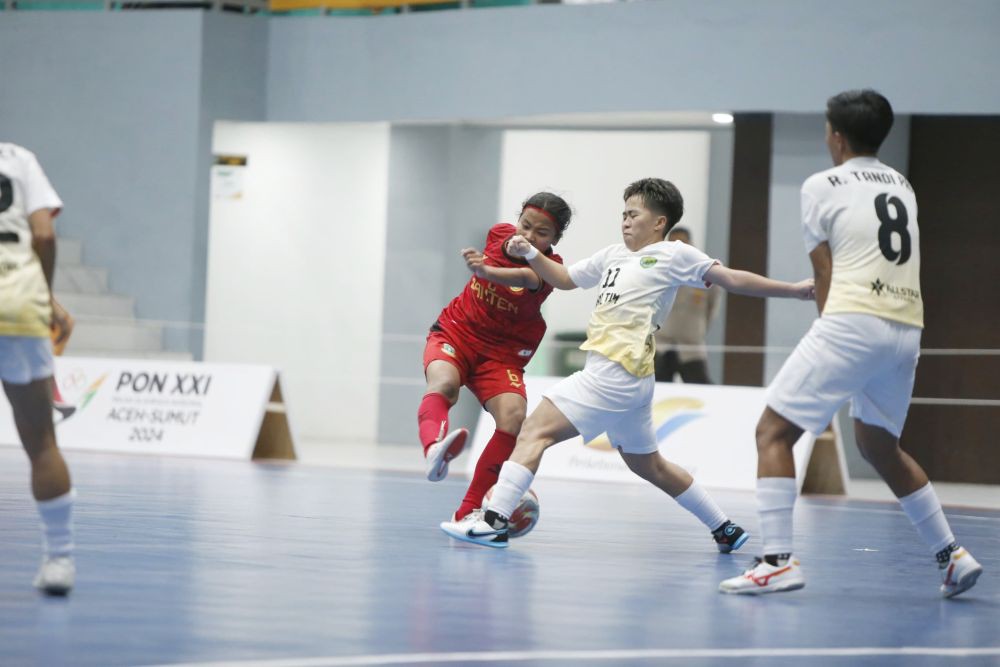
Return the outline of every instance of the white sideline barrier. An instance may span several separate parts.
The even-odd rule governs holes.
[[[669,460],[685,468],[705,487],[751,490],[755,488],[757,457],[755,441],[756,424],[765,406],[764,389],[753,387],[657,383],[653,403],[653,418],[661,453]],[[646,482],[629,471],[621,457],[603,434],[586,445],[579,436],[567,442],[555,445],[546,451],[538,473],[542,476],[587,480],[622,482]],[[491,415],[483,410],[476,428],[471,455],[467,458],[468,474],[472,475],[477,459],[496,428]],[[807,432],[794,448],[797,483],[802,488],[807,466],[814,451],[814,437]],[[540,401],[544,391],[563,378],[542,376],[526,376],[529,414]],[[842,449],[838,437],[836,441],[838,472],[845,485]]]
[[[63,449],[238,459],[265,458],[296,458],[275,369],[267,366],[97,358],[61,357],[55,358],[55,376],[62,400],[54,415],[59,446]],[[0,414],[0,444],[20,445],[12,413],[4,398]]]

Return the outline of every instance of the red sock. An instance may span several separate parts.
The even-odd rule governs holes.
[[[448,413],[450,406],[448,399],[442,394],[435,392],[431,392],[424,395],[418,411],[419,435],[425,454],[430,445],[437,441],[442,435],[448,433]]]
[[[501,467],[510,456],[514,449],[516,442],[516,436],[497,430],[487,444],[477,463],[473,477],[464,499],[455,515],[456,520],[460,520],[470,512],[481,506],[484,495],[498,480]]]

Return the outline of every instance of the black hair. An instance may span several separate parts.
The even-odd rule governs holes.
[[[827,104],[826,118],[832,129],[844,136],[852,152],[859,154],[875,154],[888,134],[893,124],[894,116],[891,104],[883,95],[871,89],[844,91],[828,99]]]
[[[667,219],[667,224],[663,234],[664,239],[668,232],[677,224],[683,215],[684,207],[682,195],[674,184],[666,180],[655,178],[646,178],[632,183],[624,190],[624,201],[635,195],[640,196],[644,206],[657,215],[664,215]]]
[[[693,239],[689,229],[686,227],[677,225],[670,229],[669,233],[676,233],[685,234],[689,241]]]
[[[522,205],[521,214],[527,206],[534,207],[542,210],[549,214],[556,227],[554,242],[558,242],[569,225],[572,214],[570,207],[566,201],[557,195],[549,192],[539,192],[526,199]]]

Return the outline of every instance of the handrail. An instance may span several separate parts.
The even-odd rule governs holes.
[[[383,10],[397,10],[406,13],[413,6],[470,8],[476,6],[476,0],[0,0],[3,11],[30,10],[84,10],[129,11],[149,9],[182,8],[199,8],[214,11],[234,11],[249,14],[279,14],[314,10],[324,14],[339,11],[370,11],[377,14]],[[486,6],[533,4],[543,0],[479,0]]]

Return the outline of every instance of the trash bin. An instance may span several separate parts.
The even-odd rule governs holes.
[[[554,339],[557,343],[552,366],[553,375],[560,376],[566,376],[583,369],[586,359],[586,352],[579,349],[579,345],[586,340],[586,331],[569,331],[555,334]]]

